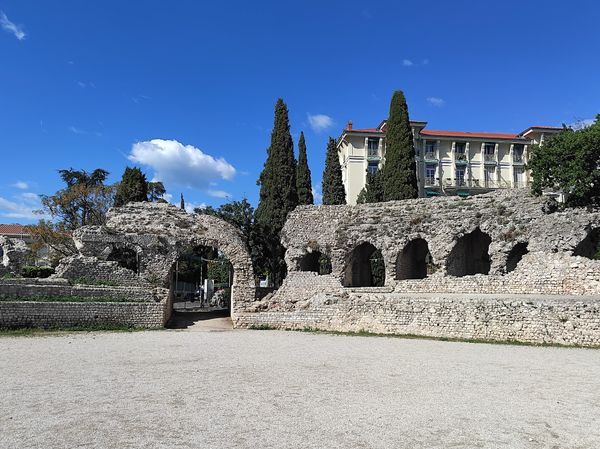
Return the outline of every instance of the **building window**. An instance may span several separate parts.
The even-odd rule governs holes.
[[[457,167],[455,172],[456,176],[456,186],[459,187],[463,187],[466,185],[465,182],[465,171],[464,167]]]
[[[524,171],[522,167],[514,167],[513,170],[513,175],[514,187],[517,188],[521,188],[525,187],[524,176]]]
[[[378,156],[379,144],[379,139],[377,138],[368,138],[367,143],[368,152],[368,156]]]
[[[487,142],[485,143],[484,144],[484,160],[487,161],[495,161],[495,143],[491,143]]]
[[[467,160],[466,149],[466,143],[464,142],[455,142],[455,159],[458,161],[465,161]]]
[[[425,158],[428,159],[435,159],[435,157],[436,141],[425,141]]]
[[[425,168],[425,185],[430,186],[436,185],[435,184],[436,166],[433,164],[427,164]]]
[[[496,176],[495,178],[496,171],[495,167],[485,167],[484,170],[484,175],[485,187],[488,188],[492,188],[496,187]]]
[[[378,170],[378,163],[376,162],[369,162],[368,164],[367,171],[372,174],[376,173]]]
[[[524,145],[522,144],[515,144],[513,147],[513,162],[517,163],[521,163],[525,161],[523,159],[524,149]]]

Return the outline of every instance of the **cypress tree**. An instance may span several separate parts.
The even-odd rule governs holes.
[[[279,233],[285,222],[288,213],[298,205],[298,197],[296,187],[296,162],[294,156],[293,143],[290,131],[287,106],[280,97],[277,101],[275,109],[274,127],[271,136],[271,144],[267,151],[267,159],[258,181],[260,187],[260,198],[256,213],[257,221],[263,225],[270,227],[275,233]]]
[[[359,194],[357,201],[357,204],[382,202],[384,197],[383,184],[383,173],[381,169],[378,169],[375,173],[367,172],[366,184]]]
[[[148,183],[145,176],[139,168],[134,168],[126,167],[121,180],[116,189],[114,202],[114,206],[119,207],[131,202],[142,201],[148,201]]]
[[[384,201],[399,200],[413,198],[417,198],[418,193],[414,144],[409,119],[408,109],[405,97],[402,91],[395,91],[391,100],[389,117],[387,122],[385,163],[383,171]]]
[[[183,194],[181,192],[180,197],[180,208],[183,210],[185,210],[185,203]]]
[[[298,198],[298,203],[301,205],[308,205],[313,204],[314,199],[313,199],[311,175],[307,160],[307,153],[304,135],[303,132],[301,132],[298,144],[299,151],[297,171],[297,178],[296,182]]]
[[[278,99],[275,108],[274,124],[271,136],[271,144],[267,151],[267,159],[258,181],[260,188],[260,194],[259,203],[255,213],[257,227],[260,231],[261,237],[262,254],[265,258],[265,264],[273,277],[274,286],[279,286],[286,273],[286,266],[283,258],[285,251],[279,240],[279,233],[285,223],[288,213],[298,205],[298,197],[296,187],[296,162],[294,157],[293,142],[290,131],[287,105],[282,100]]]
[[[346,204],[346,199],[345,191],[342,179],[342,172],[335,140],[330,137],[328,142],[326,159],[322,182],[323,204],[328,205]]]

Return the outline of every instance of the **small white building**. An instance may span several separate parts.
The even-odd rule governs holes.
[[[530,127],[518,134],[487,133],[456,131],[426,130],[427,122],[411,121],[416,157],[416,167],[419,191],[419,196],[454,195],[466,196],[501,188],[524,188],[529,186],[530,176],[525,167],[527,161],[529,148],[534,144],[543,144],[544,139],[548,136],[559,132],[563,128],[540,126]],[[377,128],[354,129],[351,120],[338,139],[337,143],[347,203],[356,204],[358,195],[365,185],[367,171],[375,171],[382,166],[385,160],[385,145],[386,123],[384,119]]]

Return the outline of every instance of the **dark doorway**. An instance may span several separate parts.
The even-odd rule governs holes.
[[[360,287],[383,286],[385,282],[385,266],[382,254],[377,248],[368,242],[364,242],[356,247],[348,256],[344,278],[344,286],[349,287]]]
[[[489,273],[491,263],[488,251],[491,241],[491,237],[477,228],[474,231],[459,238],[449,255],[447,261],[447,271],[448,275],[460,277],[462,276],[478,274],[478,273],[485,274]]]
[[[331,264],[330,258],[326,255],[318,251],[314,251],[306,254],[299,260],[299,267],[300,271],[304,271],[315,272],[320,275],[331,274],[332,269]]]
[[[432,261],[427,242],[424,239],[418,238],[408,242],[397,258],[396,265],[396,280],[417,279],[423,279],[427,277],[429,271],[431,271]]]
[[[591,259],[600,260],[600,228],[596,228],[589,231],[586,237],[574,248],[573,253],[574,256],[580,256],[585,257]]]
[[[521,260],[524,255],[528,253],[528,242],[520,242],[515,245],[511,250],[508,255],[506,263],[506,273],[516,270],[518,264]]]

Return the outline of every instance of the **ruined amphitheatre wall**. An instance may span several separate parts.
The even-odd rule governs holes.
[[[291,213],[282,232],[289,274],[281,288],[274,294],[254,304],[235,320],[240,327],[264,326],[284,328],[309,328],[340,331],[364,331],[469,339],[514,340],[541,343],[559,343],[589,345],[600,345],[600,261],[588,258],[600,225],[600,214],[580,209],[544,214],[544,200],[519,191],[506,191],[466,198],[445,197],[353,206],[302,206]],[[359,254],[354,250],[368,244],[380,250],[385,264],[385,287],[353,286],[352,278],[360,275],[354,267]],[[324,253],[331,260],[331,274],[321,275],[306,270],[306,259],[316,252]],[[410,264],[418,262],[409,250],[415,241],[428,250],[427,277],[403,280],[404,274],[423,276],[425,268],[414,269]]]

